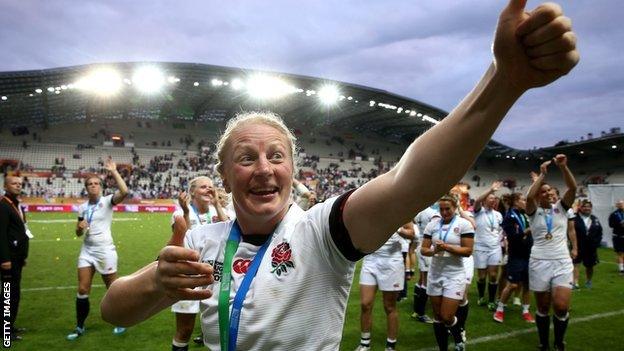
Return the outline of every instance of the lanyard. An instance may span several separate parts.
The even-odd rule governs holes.
[[[518,214],[516,210],[512,208],[511,212],[511,216],[517,220],[518,222],[522,233],[524,233],[525,229],[524,216],[523,218],[522,214]]]
[[[196,207],[192,204],[191,205],[192,209],[193,209],[198,220],[198,224],[202,225],[202,221],[199,212]],[[206,218],[205,222],[207,223],[211,223],[212,222],[211,219],[212,218],[210,215],[210,210],[208,207],[208,212],[205,213]]]
[[[17,213],[21,220],[25,223],[24,218],[24,216],[22,212],[9,197],[5,196],[2,197],[13,207],[13,208]]]
[[[551,234],[553,226],[553,218],[552,213],[548,212],[545,212],[545,220],[547,228],[547,234]],[[552,212],[552,209],[551,210]]]
[[[452,227],[457,217],[457,215],[455,215],[449,224],[446,231],[444,232],[443,231],[442,229],[444,224],[444,220],[442,218],[440,221],[440,227],[439,231],[440,239],[444,242],[446,242],[446,239],[450,230]],[[441,235],[444,233],[444,235],[444,236]]]
[[[89,225],[91,224],[94,213],[100,201],[100,198],[98,198],[98,201],[93,205],[88,204],[87,206],[86,215],[85,217]]]
[[[238,248],[241,237],[240,228],[236,220],[230,231],[224,254],[223,272],[221,277],[219,298],[218,305],[218,313],[221,351],[232,351],[236,350],[236,345],[239,323],[245,297],[252,282],[257,272],[263,257],[272,239],[272,236],[261,246],[252,261],[235,296],[232,306],[231,315],[229,312],[229,301],[231,286],[231,276],[232,262],[234,255]]]
[[[494,231],[495,229],[495,224],[494,226],[495,220],[495,215],[493,214],[493,210],[485,210],[485,214],[488,222],[490,225],[491,231]]]

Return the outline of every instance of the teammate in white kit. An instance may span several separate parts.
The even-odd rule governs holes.
[[[563,341],[569,318],[568,313],[573,281],[573,267],[572,260],[576,255],[576,237],[570,237],[573,247],[571,254],[568,249],[568,219],[567,212],[574,201],[576,190],[576,182],[567,165],[567,159],[565,155],[559,154],[553,160],[562,173],[567,189],[563,197],[553,205],[551,201],[550,186],[544,182],[548,167],[552,161],[544,162],[540,168],[540,175],[530,187],[527,197],[526,212],[530,220],[530,227],[534,242],[531,250],[529,262],[529,287],[535,294],[537,310],[535,319],[538,331],[540,343],[539,347],[543,350],[549,350],[549,328],[550,324],[549,313],[551,304],[554,312],[553,319],[555,340],[554,345],[557,350],[563,350],[565,346]]]
[[[204,176],[200,176],[190,180],[188,193],[182,192],[178,200],[179,206],[173,214],[171,221],[172,227],[176,217],[184,218],[186,226],[190,231],[198,226],[215,222],[228,220],[220,201],[212,180],[208,177]],[[172,305],[172,310],[176,316],[176,332],[172,342],[172,351],[183,351],[188,350],[188,344],[195,325],[195,317],[199,310],[199,301],[195,300],[184,300],[179,301]],[[201,335],[197,338],[199,343],[203,344],[203,338]]]
[[[382,298],[387,320],[387,331],[386,350],[394,350],[396,345],[399,327],[398,311],[396,307],[398,294],[403,289],[404,281],[404,263],[402,253],[402,239],[414,239],[414,224],[410,221],[397,230],[384,245],[374,252],[364,257],[360,273],[361,333],[360,345],[355,349],[359,351],[366,351],[370,349],[372,322],[372,314],[377,288],[382,292]]]
[[[113,206],[122,202],[128,193],[128,189],[117,169],[116,163],[109,158],[103,166],[112,176],[116,183],[118,190],[111,195],[101,196],[102,189],[101,185],[102,181],[97,175],[90,176],[85,179],[85,187],[87,192],[88,200],[79,206],[78,213],[78,220],[75,232],[78,237],[85,235],[78,260],[78,289],[76,301],[76,310],[77,322],[75,330],[66,336],[67,340],[74,340],[84,334],[85,330],[84,323],[89,313],[90,306],[88,297],[91,289],[93,277],[96,271],[100,273],[107,288],[117,279],[117,262],[118,258],[111,231],[113,212]],[[122,334],[126,328],[114,327],[113,334]]]
[[[414,294],[413,312],[411,317],[422,323],[433,323],[433,320],[425,314],[425,309],[428,296],[426,292],[428,271],[431,263],[431,257],[422,255],[421,248],[423,236],[426,226],[435,218],[439,219],[440,215],[438,209],[438,205],[437,202],[417,214],[414,220],[418,231],[418,245],[416,251],[416,255],[418,259],[419,280],[414,285]]]
[[[474,234],[474,227],[469,221],[461,217],[456,213],[458,206],[456,198],[451,195],[443,196],[438,202],[441,219],[430,222],[425,229],[421,251],[423,255],[432,257],[428,278],[427,293],[430,297],[434,313],[434,321],[433,326],[436,339],[440,350],[448,350],[448,332],[452,334],[455,340],[455,350],[463,350],[465,346],[458,323],[458,319],[455,315],[460,303],[464,298],[466,286],[466,276],[463,257],[469,257],[472,253]]]
[[[476,199],[474,209],[476,225],[474,253],[474,261],[478,274],[478,279],[477,283],[479,298],[478,305],[482,306],[486,304],[485,296],[486,276],[488,279],[488,298],[487,303],[490,310],[496,309],[495,300],[498,287],[498,279],[499,267],[502,262],[502,253],[500,244],[502,235],[502,214],[494,208],[497,201],[495,194],[503,183],[499,181],[495,181],[488,190]]]
[[[552,22],[543,22],[543,14],[557,22],[562,16],[560,8],[553,4],[544,4],[533,14],[524,10],[525,0],[512,0],[501,13],[493,45],[494,59],[483,78],[451,113],[413,142],[394,168],[353,191],[325,201],[305,211],[290,202],[294,166],[295,138],[279,118],[269,113],[249,113],[230,119],[218,146],[218,170],[227,191],[232,193],[237,220],[199,226],[185,235],[186,247],[168,246],[161,250],[158,262],[153,262],[132,275],[117,280],[102,300],[101,309],[104,320],[129,326],[144,320],[181,299],[201,299],[200,308],[205,344],[212,350],[339,350],[346,307],[356,262],[363,254],[373,252],[383,245],[394,231],[445,192],[461,178],[488,141],[505,114],[526,90],[548,84],[570,71],[579,59],[574,45],[564,45],[574,36],[569,26],[556,26],[566,30],[553,36],[540,30]]]

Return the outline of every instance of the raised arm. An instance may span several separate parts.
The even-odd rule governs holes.
[[[475,200],[474,209],[475,215],[481,208],[483,203],[489,195],[494,193],[499,190],[500,186],[502,185],[502,181],[494,181],[488,190],[486,191],[482,194]]]
[[[512,0],[500,15],[494,42],[494,60],[478,84],[448,116],[413,142],[394,169],[371,181],[354,192],[347,201],[343,213],[343,218],[355,247],[363,252],[372,252],[384,243],[390,233],[444,193],[463,176],[482,150],[505,115],[519,97],[528,89],[548,84],[570,71],[578,60],[574,35],[571,31],[570,21],[562,15],[561,9],[555,4],[544,4],[528,14],[524,10],[526,0]],[[467,135],[471,138],[470,144],[464,141]]]
[[[397,233],[403,238],[411,240],[415,238],[415,233],[414,226],[412,221],[409,221],[397,230]]]
[[[539,190],[543,183],[547,172],[547,168],[551,162],[550,160],[545,162],[540,165],[540,174],[536,177],[534,172],[531,172],[531,177],[533,182],[529,188],[526,197],[527,197],[526,212],[527,214],[532,215],[536,210],[538,205],[537,201],[537,197]]]
[[[115,162],[113,162],[111,158],[108,158],[104,165],[104,168],[111,173],[116,183],[118,189],[114,194],[112,200],[113,205],[119,204],[124,200],[128,193],[128,189],[126,184],[116,168],[117,166]]]
[[[576,195],[577,185],[574,177],[567,165],[567,159],[566,155],[559,154],[554,157],[555,164],[559,167],[562,173],[567,189],[563,196],[561,200],[563,205],[567,209],[571,207],[574,201]]]

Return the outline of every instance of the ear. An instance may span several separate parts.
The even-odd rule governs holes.
[[[222,181],[224,189],[225,189],[226,193],[231,193],[231,189],[227,180],[225,177],[222,177]]]

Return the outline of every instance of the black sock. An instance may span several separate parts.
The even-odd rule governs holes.
[[[172,346],[171,350],[174,351],[188,351],[188,345],[182,346],[176,346],[172,344]]]
[[[467,302],[464,306],[460,305],[457,310],[456,315],[458,319],[458,325],[461,330],[465,330],[465,325],[468,315],[469,309],[469,305]]]
[[[544,346],[548,347],[549,343],[549,335],[550,319],[548,315],[544,316],[539,315],[541,314],[536,314],[535,318],[538,331],[539,339],[541,345]]]
[[[454,341],[456,345],[463,342],[463,339],[461,333],[461,329],[458,322],[457,317],[455,323],[455,324],[447,327],[453,337]]]
[[[419,303],[420,297],[420,288],[418,285],[414,285],[413,298],[413,312],[419,315],[420,315]]]
[[[417,296],[417,300],[415,300],[415,304],[414,310],[417,314],[417,315],[421,316],[425,314],[425,308],[428,297],[427,292],[426,294],[426,289],[419,287],[415,287],[415,291],[418,291]]]
[[[566,313],[565,320],[561,320],[555,315],[553,315],[554,334],[555,342],[554,340],[555,346],[562,346],[569,319],[568,315]]]
[[[495,300],[498,287],[498,284],[496,283],[489,283],[488,286],[488,302],[493,303]]]
[[[435,321],[434,320],[433,326],[435,337],[438,344],[440,350],[448,351],[448,331],[446,327],[443,323]]]
[[[89,313],[90,307],[88,296],[83,298],[79,297],[76,298],[76,310],[77,322],[77,326],[81,328],[84,328],[84,323]]]
[[[482,281],[480,280],[477,281],[477,285],[478,291],[479,299],[483,298],[485,293],[485,280]]]

